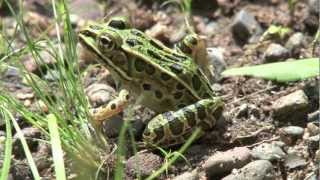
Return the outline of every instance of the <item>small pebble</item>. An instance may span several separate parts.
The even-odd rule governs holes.
[[[295,140],[298,138],[301,138],[304,132],[304,128],[302,128],[298,126],[287,126],[289,127],[284,127],[279,130],[280,134],[280,138],[281,138],[283,142],[283,139],[287,139],[288,140],[289,138],[291,143],[288,144],[290,144]],[[284,142],[286,142],[285,140]]]
[[[288,154],[285,159],[285,166],[289,169],[293,169],[299,167],[303,167],[307,165],[307,161],[302,157],[301,158],[301,154],[300,156],[299,153],[295,151],[290,151],[292,152],[288,152]]]
[[[273,43],[269,45],[264,55],[265,61],[267,63],[278,61],[280,61],[284,60],[288,58],[290,54],[288,49],[279,44]]]
[[[295,33],[288,39],[288,40],[285,45],[285,47],[293,53],[295,54],[297,52],[293,52],[296,51],[301,50],[299,49],[303,44],[304,40],[304,36],[303,33],[299,32]]]
[[[224,60],[223,49],[219,48],[207,48],[208,58],[209,64],[213,66],[213,70],[214,78],[217,82],[218,81],[221,79],[221,73],[226,69],[227,65],[225,61]]]
[[[254,16],[248,12],[244,10],[242,10],[236,14],[231,27],[232,31],[233,34],[238,41],[246,42],[247,41],[255,41],[252,39],[259,39],[254,37],[258,36],[262,33],[262,29],[260,25],[256,20]]]
[[[126,171],[128,176],[131,177],[135,177],[139,174],[144,178],[150,175],[162,165],[162,161],[161,157],[155,154],[148,152],[144,152],[142,153],[138,153],[134,156],[130,157],[127,161],[126,166]]]
[[[233,173],[223,178],[222,180],[274,180],[275,178],[275,172],[272,165],[269,161],[265,160],[258,160],[248,164],[242,168],[238,170],[233,171]]]
[[[252,149],[251,153],[254,158],[256,159],[263,160],[267,160],[271,161],[284,159],[286,155],[280,147],[275,144],[264,143]]]

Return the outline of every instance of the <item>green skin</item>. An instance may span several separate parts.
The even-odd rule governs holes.
[[[143,140],[146,144],[150,144],[162,146],[169,146],[183,143],[187,137],[191,135],[195,127],[201,127],[202,130],[209,130],[214,126],[217,119],[221,117],[223,106],[222,99],[216,96],[210,85],[208,80],[202,71],[189,55],[184,53],[185,48],[173,50],[165,46],[160,42],[149,37],[140,31],[129,27],[129,23],[121,18],[113,18],[108,23],[92,24],[86,27],[79,33],[79,39],[84,48],[95,55],[97,61],[108,69],[120,88],[128,90],[132,96],[136,97],[138,103],[143,105],[158,113],[148,124],[143,134]],[[191,43],[195,45],[195,39],[187,38],[191,39]]]

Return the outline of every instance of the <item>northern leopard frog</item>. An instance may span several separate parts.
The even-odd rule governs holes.
[[[198,40],[195,35],[189,35],[177,45],[175,49],[170,49],[157,40],[150,37],[138,30],[130,27],[129,23],[123,18],[112,18],[106,23],[101,23],[91,24],[82,29],[79,33],[79,40],[83,47],[95,56],[96,60],[109,70],[114,79],[122,90],[121,92],[125,95],[119,103],[112,101],[108,104],[93,115],[97,121],[103,120],[105,116],[119,112],[128,96],[127,92],[138,99],[139,103],[149,108],[159,114],[150,120],[143,134],[143,141],[148,144],[153,144],[163,146],[169,146],[182,143],[190,136],[195,127],[201,127],[203,132],[210,129],[214,126],[217,119],[221,117],[223,106],[223,102],[214,92],[211,87],[207,78],[199,67],[193,60],[194,52],[197,46]]]

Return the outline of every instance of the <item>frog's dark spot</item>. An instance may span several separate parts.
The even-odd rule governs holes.
[[[126,42],[130,47],[133,47],[138,45],[142,45],[143,43],[136,39],[127,39]]]
[[[186,60],[188,58],[186,56],[180,55],[176,53],[172,53],[172,55],[180,59],[180,60],[183,59],[181,60]]]
[[[199,90],[201,87],[201,83],[199,77],[196,75],[195,74],[192,78],[192,83],[195,90]]]
[[[191,127],[195,125],[196,125],[195,112],[194,113],[191,109],[187,108],[183,108],[183,111],[184,115],[188,122],[189,126],[191,126]]]
[[[179,58],[174,56],[171,56],[167,54],[163,55],[168,59],[169,59],[176,62],[180,62],[183,60]]]
[[[121,53],[117,53],[113,55],[112,58],[113,63],[118,66],[122,66],[126,64],[127,56],[126,58],[125,54]]]
[[[145,69],[146,63],[142,60],[138,58],[134,61],[136,62],[134,64],[136,71],[141,72]]]
[[[197,103],[196,102],[195,107],[197,111],[197,114],[199,119],[203,120],[206,116],[207,115],[206,112],[205,107],[201,104]]]
[[[101,30],[103,28],[101,26],[95,25],[90,25],[89,28],[95,30]]]
[[[131,33],[136,36],[141,37],[143,37],[143,33],[139,31],[135,30],[131,30]]]
[[[151,57],[156,59],[161,60],[162,59],[160,55],[153,51],[149,49],[148,48],[147,52]]]
[[[183,104],[178,104],[177,107],[179,109],[183,108],[187,105]]]
[[[149,41],[152,46],[160,50],[163,50],[163,47],[158,44],[158,43],[153,40],[151,40]]]
[[[130,96],[127,94],[125,97],[126,100],[129,100]]]
[[[145,84],[142,84],[143,89],[147,91],[151,90],[151,85],[149,84],[143,83]]]
[[[188,42],[195,46],[196,44],[197,46],[198,40],[193,36],[189,36],[187,40]]]
[[[203,98],[209,98],[211,96],[207,93],[204,93]]]
[[[171,76],[165,73],[161,73],[160,77],[163,81],[167,81],[172,78],[171,77]]]
[[[163,93],[161,91],[157,90],[156,89],[155,94],[156,98],[161,99],[163,97]]]
[[[147,65],[145,69],[146,73],[150,75],[154,74],[155,73],[155,69],[152,65],[148,64]]]
[[[116,109],[116,104],[114,103],[112,103],[110,107],[112,111],[113,110]]]
[[[182,90],[186,88],[180,83],[179,82],[176,86],[177,91],[178,90]]]
[[[113,19],[115,20],[111,20],[108,25],[111,27],[118,29],[123,29],[127,28],[126,25],[126,23],[122,20],[117,20]]]
[[[171,121],[169,123],[169,127],[173,135],[181,135],[179,134],[183,133],[183,129],[184,125],[182,121],[178,119],[180,118],[176,117]]]
[[[220,107],[219,108],[213,111],[212,116],[218,120],[222,115],[223,109],[224,108]]]
[[[161,140],[164,136],[164,131],[162,127],[160,128],[158,128],[154,129],[154,134],[155,132],[156,136],[153,140],[155,144],[156,143]]]
[[[177,92],[173,94],[174,98],[176,99],[180,99],[183,95],[183,93],[181,92]]]
[[[171,71],[172,71],[177,74],[181,73],[183,70],[183,68],[178,64],[172,64],[170,67]]]
[[[189,55],[192,54],[192,49],[182,42],[178,44],[178,48],[184,53]]]
[[[206,131],[211,129],[212,125],[213,124],[210,124],[207,122],[203,120],[204,121],[200,121],[199,125],[200,125],[202,129]]]

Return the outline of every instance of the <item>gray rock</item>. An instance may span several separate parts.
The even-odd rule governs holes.
[[[305,130],[301,127],[297,126],[289,126],[287,127],[281,128],[281,132],[282,131],[288,135],[292,136],[296,136],[301,137],[303,135],[304,131]]]
[[[319,15],[320,11],[320,0],[309,0],[308,2],[310,14],[311,13],[318,15]]]
[[[316,123],[308,123],[306,128],[307,128],[308,133],[309,131],[310,136],[314,136],[320,133],[320,128],[319,127],[314,124]]]
[[[44,76],[44,79],[50,82],[58,81],[60,78],[60,73],[56,70],[52,69],[48,69],[48,70]]]
[[[248,12],[244,10],[241,10],[241,11],[237,13],[234,19],[231,27],[233,35],[235,36],[237,40],[246,42],[247,41],[255,41],[255,39],[259,39],[256,37],[262,33],[262,29],[260,25],[256,20],[254,16]]]
[[[19,69],[15,67],[11,66],[8,66],[8,67],[4,75],[4,76],[8,78],[12,77],[16,77],[20,76],[19,71]]]
[[[295,33],[288,39],[288,40],[285,45],[285,47],[291,51],[292,52],[299,48],[303,45],[304,40],[304,36],[303,33],[299,32]]]
[[[138,153],[134,156],[130,157],[127,161],[126,166],[126,172],[128,176],[133,178],[140,174],[141,177],[144,178],[150,175],[162,165],[162,161],[161,157],[152,153],[148,152],[141,152],[143,153]]]
[[[208,158],[204,163],[203,168],[208,176],[208,177],[212,177],[221,174],[228,172],[235,168],[240,168],[250,162],[251,158],[250,150],[248,148],[244,147],[236,147],[236,148],[229,150],[225,152],[219,152]]]
[[[280,147],[275,144],[264,143],[252,149],[251,153],[254,158],[262,160],[268,160],[270,161],[284,159],[286,155]]]
[[[269,45],[264,55],[265,61],[266,63],[271,62],[280,61],[288,58],[290,54],[288,49],[279,44],[273,43]]]
[[[213,70],[214,78],[217,82],[218,81],[221,79],[221,73],[226,69],[227,65],[225,61],[224,60],[223,50],[220,48],[207,48],[207,51],[209,64],[213,66]]]
[[[269,161],[265,160],[257,160],[259,161],[255,161],[248,164],[242,168],[223,178],[222,180],[274,180],[275,178],[275,172],[273,169],[272,165]]]
[[[280,139],[288,145],[291,145],[295,143],[297,139],[298,139],[302,137],[304,132],[304,128],[302,128],[298,126],[290,126],[282,128],[279,131]]]
[[[289,169],[293,169],[298,167],[302,167],[307,165],[307,161],[296,152],[295,151],[293,152],[288,152],[288,154],[286,158],[285,157],[285,162],[284,162],[286,167]]]
[[[199,174],[197,169],[194,170],[190,172],[186,172],[173,178],[172,180],[199,180],[200,178]]]
[[[299,123],[299,121],[304,121],[307,117],[308,108],[309,102],[308,98],[302,90],[299,90],[292,93],[282,97],[278,99],[273,103],[272,108],[274,112],[273,117],[275,120],[286,121],[290,121],[294,123]]]
[[[86,93],[89,99],[89,100],[94,107],[99,106],[103,104],[105,104],[109,101],[112,100],[112,96],[115,95],[116,92],[115,91],[112,87],[105,84],[95,83],[93,83],[85,89],[85,93]]]

